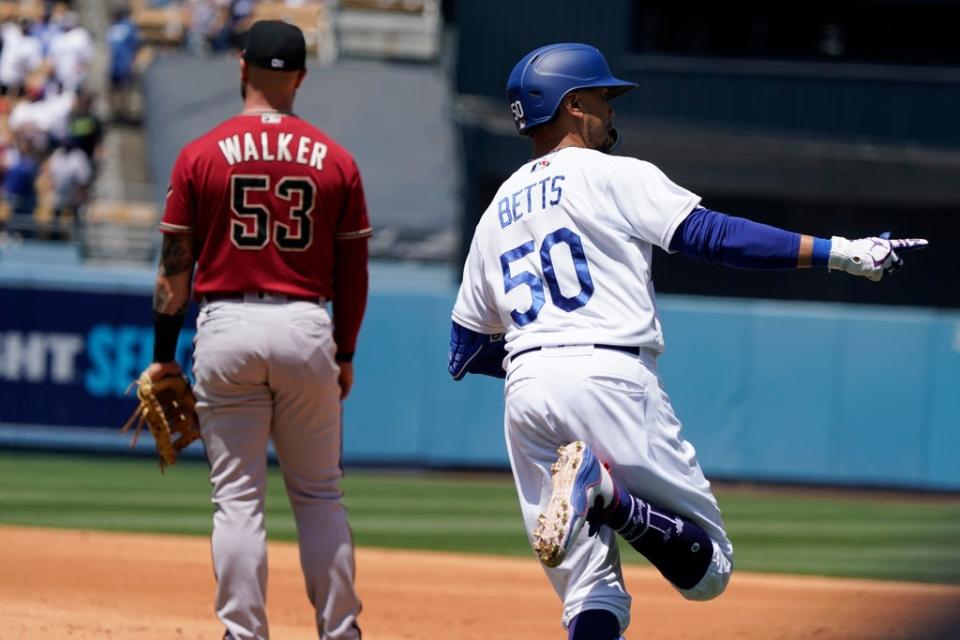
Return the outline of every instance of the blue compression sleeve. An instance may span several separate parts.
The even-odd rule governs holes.
[[[500,334],[489,335],[475,332],[453,321],[451,326],[450,345],[448,360],[448,371],[455,381],[462,379],[466,373],[471,373],[501,378],[505,378],[506,373],[502,363],[506,356],[504,335]]]
[[[827,266],[829,263],[830,253],[832,245],[832,241],[829,239],[814,237],[813,241],[812,266]]]
[[[761,270],[782,269],[795,269],[800,266],[801,234],[698,207],[678,226],[670,245],[670,249],[699,260],[710,263],[719,263],[736,268]],[[831,241],[814,237],[809,265],[824,266],[828,264]]]

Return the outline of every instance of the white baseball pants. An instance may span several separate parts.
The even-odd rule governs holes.
[[[301,562],[309,598],[315,608],[318,633],[322,640],[359,639],[360,634],[355,622],[361,606],[354,588],[355,569],[351,534],[340,496],[341,410],[331,320],[324,306],[308,302],[285,302],[248,296],[246,300],[213,302],[202,307],[198,318],[194,365],[198,414],[210,468],[214,512],[212,542],[214,569],[217,580],[216,613],[235,640],[264,639],[269,637],[266,609],[267,565],[264,518],[268,438],[273,440],[296,521]]]
[[[706,576],[694,588],[682,593],[688,599],[703,600],[721,594],[732,572],[732,546],[725,533],[718,504],[697,461],[693,446],[681,437],[681,427],[657,375],[654,354],[644,351],[640,356],[588,346],[549,347],[521,355],[509,363],[505,387],[505,435],[528,536],[534,531],[538,516],[546,507],[552,490],[550,467],[557,457],[557,447],[582,439],[610,469],[613,478],[633,495],[686,517],[702,527],[714,541],[714,556]],[[629,624],[631,599],[624,585],[615,531],[603,526],[596,537],[589,537],[585,526],[561,566],[544,570],[564,604],[563,623],[565,627],[581,610],[605,609],[617,615],[624,630]]]

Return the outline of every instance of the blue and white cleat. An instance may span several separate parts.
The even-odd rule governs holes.
[[[581,440],[558,448],[558,459],[552,466],[552,493],[545,511],[539,516],[537,525],[533,532],[533,546],[541,562],[548,567],[556,567],[564,560],[572,543],[576,539],[587,520],[588,512],[593,506],[607,506],[613,498],[614,487],[612,478],[589,447]],[[598,497],[602,499],[598,505],[596,501]]]

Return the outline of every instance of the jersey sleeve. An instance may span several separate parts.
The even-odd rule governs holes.
[[[372,233],[372,228],[369,221],[364,191],[360,174],[355,162],[351,162],[347,180],[348,189],[345,201],[336,225],[335,234],[335,240],[345,240],[370,237]]]
[[[606,188],[617,212],[616,221],[628,235],[635,237],[668,251],[674,233],[679,225],[700,202],[700,197],[673,182],[653,164],[632,158],[624,158],[611,174]]]
[[[473,331],[483,334],[496,334],[505,331],[496,308],[495,298],[491,295],[483,267],[482,255],[479,246],[477,236],[475,235],[465,264],[461,284],[451,318],[459,324]]]
[[[185,151],[181,151],[173,167],[170,184],[166,195],[165,210],[160,226],[160,231],[166,233],[188,233],[193,230],[196,222],[196,196],[190,170],[190,162]]]
[[[333,302],[334,340],[337,347],[337,360],[349,360],[354,353],[360,328],[366,308],[368,287],[368,249],[365,241],[339,242],[334,244]]]

